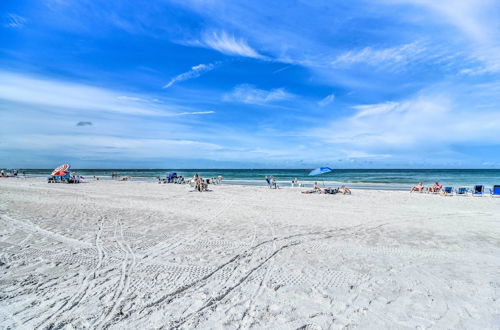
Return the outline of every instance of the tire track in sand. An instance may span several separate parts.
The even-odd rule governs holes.
[[[257,289],[253,293],[248,300],[248,304],[247,307],[243,313],[242,317],[238,326],[238,329],[245,328],[250,328],[251,322],[249,325],[247,320],[251,315],[255,308],[256,307],[254,303],[258,297],[262,294],[262,291],[265,285],[268,281],[274,266],[274,258],[270,259],[266,268],[265,274],[263,276],[261,281],[259,281]],[[271,232],[272,238],[273,250],[277,252],[277,247],[276,240],[277,236],[273,225],[270,219],[270,222],[266,223],[269,227]],[[262,212],[258,211],[260,213],[260,217],[262,217]]]
[[[100,329],[105,328],[117,312],[117,310],[128,293],[130,285],[130,278],[136,263],[136,257],[130,246],[125,240],[123,233],[123,223],[121,220],[117,220],[115,224],[115,238],[119,248],[123,253],[123,260],[121,266],[121,272],[119,281],[112,298],[113,305],[104,312],[93,324],[90,328]],[[119,232],[120,238],[118,238],[116,233],[118,229],[119,226]]]
[[[101,244],[101,237],[103,225],[103,218],[101,217],[99,221],[98,228],[96,235],[95,243],[97,251],[98,257],[98,262],[95,268],[88,272],[83,279],[77,292],[72,296],[55,312],[39,324],[36,328],[43,328],[50,327],[54,326],[54,320],[57,320],[57,317],[64,313],[69,312],[79,304],[87,294],[91,285],[91,280],[95,279],[97,272],[102,266],[103,261],[105,257],[105,254]]]

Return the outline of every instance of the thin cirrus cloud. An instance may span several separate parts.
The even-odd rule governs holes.
[[[230,34],[225,31],[211,31],[203,33],[201,39],[191,43],[191,44],[195,46],[199,46],[212,49],[217,51],[226,55],[246,57],[260,59],[265,59],[265,56],[262,55],[249,45],[246,40],[242,38],[238,38],[232,34]]]
[[[456,1],[451,5],[445,1],[421,0],[384,0],[390,4],[410,4],[425,9],[441,22],[445,22],[455,28],[453,32],[457,31],[461,32],[468,40],[467,45],[471,46],[469,50],[470,53],[469,58],[474,60],[480,64],[472,68],[463,69],[461,73],[474,75],[486,73],[496,73],[500,72],[500,42],[498,36],[498,32],[500,28],[499,18],[500,6],[499,1],[489,0],[468,0]],[[453,33],[453,38],[457,34]]]
[[[201,64],[194,66],[188,71],[180,74],[171,79],[163,88],[168,88],[172,86],[177,83],[188,80],[196,78],[216,68],[216,66],[220,63],[210,63],[208,64]]]
[[[20,150],[31,150],[35,149],[39,151],[52,152],[63,149],[68,151],[70,156],[89,154],[99,154],[101,158],[106,153],[110,157],[114,157],[118,155],[126,155],[127,158],[135,158],[150,157],[158,153],[159,150],[167,150],[179,157],[191,157],[196,155],[199,151],[210,152],[221,150],[221,146],[217,144],[185,139],[158,138],[123,137],[104,135],[94,135],[89,138],[83,139],[79,136],[64,134],[53,134],[49,135],[35,134],[27,134],[21,139],[15,137],[5,137],[6,141],[10,147]],[[75,151],[71,155],[71,150]]]
[[[362,63],[375,66],[375,65],[386,64],[405,64],[411,60],[421,55],[427,49],[417,42],[406,44],[400,46],[376,49],[371,47],[366,47],[360,50],[352,50],[341,54],[334,59],[331,64],[335,67],[340,66],[347,66]]]
[[[475,113],[471,112],[457,104],[455,95],[449,92],[440,94],[433,92],[425,91],[405,100],[353,106],[353,113],[346,117],[340,118],[330,123],[327,127],[317,130],[313,135],[322,140],[327,144],[345,148],[350,147],[354,150],[370,153],[397,154],[403,152],[412,152],[416,158],[420,157],[418,152],[441,151],[445,150],[454,144],[490,143],[500,143],[500,139],[497,136],[498,127],[495,123],[500,122],[500,116],[496,111],[476,109]],[[469,129],[472,125],[482,129],[478,131]],[[326,134],[333,131],[337,133],[333,135]]]
[[[16,14],[7,14],[7,22],[5,25],[6,27],[15,28],[23,28],[26,23],[26,19],[23,17]]]
[[[223,98],[224,101],[228,101],[249,104],[263,104],[291,99],[295,96],[288,92],[283,88],[278,88],[269,90],[265,90],[259,89],[249,84],[242,84],[235,87],[231,92],[224,95]]]
[[[36,76],[0,71],[0,100],[21,104],[28,104],[55,110],[59,109],[68,112],[77,112],[83,109],[87,111],[101,111],[126,115],[147,116],[158,116],[165,117],[191,115],[200,115],[213,114],[215,111],[204,111],[174,104],[168,105],[160,103],[158,99],[145,96],[125,96],[121,93],[113,90],[77,83]]]
[[[334,102],[335,98],[335,93],[334,95],[333,93],[328,95],[318,102],[318,105],[322,107],[329,105]]]

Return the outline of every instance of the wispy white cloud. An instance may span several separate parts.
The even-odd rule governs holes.
[[[208,72],[214,69],[220,63],[211,63],[207,64],[201,64],[194,66],[188,71],[178,75],[171,79],[163,88],[168,88],[175,84],[176,83],[187,80],[196,78],[207,72]]]
[[[482,110],[470,111],[455,102],[455,97],[448,92],[441,94],[434,92],[425,91],[414,97],[401,101],[395,101],[373,104],[353,106],[354,113],[349,116],[335,120],[327,127],[317,130],[314,135],[321,139],[326,143],[368,153],[394,154],[398,155],[415,153],[416,158],[422,157],[417,152],[444,150],[453,144],[469,143],[500,143],[500,139],[497,134],[499,127],[500,115],[497,111]]]
[[[212,111],[201,111],[174,104],[166,105],[151,97],[140,95],[124,96],[123,92],[76,83],[47,78],[0,71],[0,100],[23,104],[28,104],[48,109],[55,108],[76,112],[80,110],[91,111],[102,111],[129,115],[162,116],[202,115],[215,113]]]
[[[400,46],[387,48],[375,49],[371,47],[366,47],[360,50],[354,51],[349,51],[342,54],[332,61],[332,66],[348,66],[354,64],[363,63],[374,66],[378,65],[399,64],[403,64],[423,53],[427,49],[417,42],[406,44]]]
[[[322,107],[326,106],[334,102],[335,98],[335,94],[332,93],[332,94],[327,95],[327,96],[318,102],[318,105]]]
[[[245,39],[235,37],[234,35],[230,34],[225,31],[212,31],[203,33],[201,39],[191,44],[213,49],[227,55],[255,58],[261,59],[266,58],[258,52],[249,45]]]
[[[428,9],[437,14],[440,18],[453,25],[473,39],[477,41],[487,41],[494,37],[495,32],[494,27],[499,23],[494,21],[498,18],[498,11],[496,14],[494,9],[498,9],[498,2],[491,0],[463,0],[450,2],[446,1],[420,0],[386,0],[386,2],[393,3],[403,3],[417,5]]]
[[[452,26],[458,31],[463,33],[469,41],[467,44],[469,46],[470,58],[482,64],[482,65],[471,68],[461,70],[461,74],[476,75],[486,73],[500,73],[500,36],[498,31],[500,31],[500,22],[499,18],[500,6],[499,1],[489,0],[464,0],[451,2],[445,1],[421,0],[385,0],[390,3],[415,5],[428,10],[432,14],[439,19],[440,25],[444,22]]]
[[[290,99],[294,97],[294,95],[288,92],[284,88],[280,88],[268,90],[264,90],[256,88],[254,86],[247,84],[242,84],[235,87],[232,92],[224,95],[222,100],[226,101],[239,102],[249,104],[263,104],[273,102],[286,100]]]
[[[193,112],[183,112],[176,114],[177,116],[194,115],[199,115],[214,114],[217,112],[213,111],[195,111]]]
[[[104,158],[106,153],[111,158],[120,155],[125,155],[129,158],[151,157],[158,154],[162,150],[169,150],[169,153],[174,154],[178,157],[191,157],[200,152],[209,152],[221,150],[221,146],[217,144],[198,141],[194,140],[158,138],[121,137],[105,135],[93,135],[83,138],[79,135],[59,134],[53,134],[49,135],[41,134],[24,134],[21,140],[17,137],[11,138],[7,136],[3,138],[8,144],[10,148],[14,148],[20,150],[33,150],[51,152],[57,152],[57,150],[66,150],[65,153],[72,156],[90,154],[98,155]]]
[[[14,28],[21,28],[26,24],[26,20],[24,17],[14,14],[7,14],[7,22],[5,26],[7,27]]]

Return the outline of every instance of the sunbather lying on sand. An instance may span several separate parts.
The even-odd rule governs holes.
[[[410,191],[410,192],[417,191],[421,191],[419,192],[423,191],[424,187],[422,182],[419,182],[418,185],[412,187]]]
[[[322,191],[320,187],[318,186],[317,182],[315,182],[313,188],[309,190],[308,190],[301,192],[305,194],[316,193],[321,193]]]
[[[351,190],[348,188],[344,186],[341,186],[340,190],[341,190],[344,195],[347,194],[351,195],[349,194],[351,194]]]

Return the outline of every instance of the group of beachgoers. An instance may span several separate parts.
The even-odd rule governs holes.
[[[475,185],[471,188],[466,187],[462,186],[455,189],[451,186],[443,187],[439,182],[435,182],[433,186],[425,188],[422,182],[419,182],[418,184],[410,188],[410,192],[424,192],[434,194],[439,194],[443,196],[456,194],[457,195],[467,196],[470,192],[474,196],[481,196],[485,195],[486,189],[484,185],[480,184]],[[500,185],[493,185],[493,187],[489,189],[491,196],[500,196]]]
[[[116,173],[112,173],[111,175],[111,179],[119,181],[127,181],[132,177],[128,176],[120,176],[120,175]]]
[[[420,182],[415,186],[411,187],[410,192],[424,192],[424,191],[428,193],[439,193],[441,190],[443,186],[439,182],[435,182],[433,186],[425,188],[422,182]]]
[[[185,178],[182,176],[177,176],[173,177],[169,177],[163,178],[157,177],[158,181],[159,184],[163,183],[164,184],[170,183],[177,184],[184,184],[185,182]]]
[[[77,183],[81,183],[85,182],[84,179],[84,177],[76,174],[73,174],[68,177],[52,175],[48,178],[48,183],[69,183],[73,184]]]
[[[294,178],[291,182],[291,187],[304,187],[304,184],[300,183],[298,179],[299,178]]]
[[[345,186],[335,187],[329,187],[323,189],[319,187],[317,182],[315,182],[312,189],[306,190],[301,193],[308,194],[316,193],[323,194],[334,194],[341,193],[345,195],[347,194],[351,194],[351,190]],[[266,176],[265,179],[267,184],[269,188],[276,189],[280,189],[274,176]],[[304,187],[304,184],[300,183],[296,177],[291,182],[291,187]]]
[[[192,185],[195,189],[195,190],[200,192],[205,191],[209,191],[208,189],[208,185],[211,184],[215,185],[222,184],[222,179],[224,178],[220,175],[217,177],[215,177],[204,179],[197,173],[196,173],[190,181],[191,187]]]
[[[1,171],[0,169],[0,177],[4,178],[11,177],[17,177],[18,175],[18,170],[16,169],[12,170],[10,173],[2,169]]]
[[[315,182],[312,189],[306,190],[307,191],[302,191],[303,194],[311,194],[315,193],[322,194],[335,194],[340,193],[344,195],[349,195],[351,194],[351,190],[345,186],[343,185],[339,187],[334,188],[330,187],[322,189],[318,184],[319,183]]]

